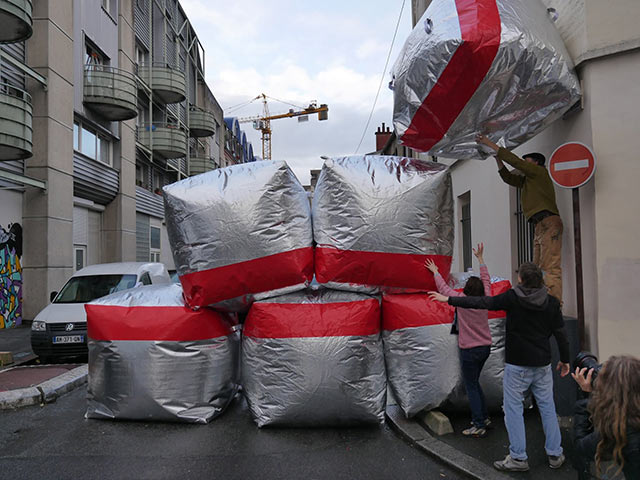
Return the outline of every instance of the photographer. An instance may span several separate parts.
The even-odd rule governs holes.
[[[614,463],[607,471],[614,466],[618,467],[616,473],[623,472],[627,480],[640,479],[640,360],[630,356],[613,356],[597,372],[599,368],[576,367],[573,377],[584,392],[591,393],[591,398],[578,401],[576,405],[574,424],[576,458],[574,464],[579,473],[580,480],[590,479],[590,462],[595,458],[597,474],[600,474],[602,461],[611,457]]]

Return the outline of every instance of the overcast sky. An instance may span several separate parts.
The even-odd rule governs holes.
[[[312,100],[329,105],[329,121],[318,122],[316,114],[305,123],[299,123],[295,117],[272,121],[272,159],[288,161],[303,184],[309,184],[309,169],[322,167],[321,155],[331,156],[355,153],[373,104],[402,4],[402,0],[326,0],[322,2],[283,0],[238,0],[223,3],[206,0],[180,0],[183,7],[194,27],[205,50],[205,70],[207,82],[227,116],[253,116],[262,113],[262,104],[258,101],[229,113],[229,108],[249,100],[261,93],[305,107]],[[411,2],[407,0],[389,64],[374,114],[358,154],[375,150],[375,130],[383,121],[391,125],[393,92],[388,89],[389,71],[411,28]],[[262,152],[260,132],[253,129],[251,122],[241,125],[252,143],[257,156]],[[270,100],[270,114],[286,113],[291,106]]]

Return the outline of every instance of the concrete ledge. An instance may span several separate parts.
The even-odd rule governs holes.
[[[52,403],[60,396],[87,382],[88,369],[88,365],[83,365],[40,384],[36,387],[41,391],[44,403]]]
[[[0,410],[5,409],[17,408],[34,405],[39,405],[41,401],[41,392],[35,387],[29,387],[25,388],[0,392]]]
[[[2,392],[0,392],[0,410],[5,409],[11,409],[54,402],[60,396],[86,383],[88,374],[88,365],[83,365],[40,384],[36,386]]]
[[[389,406],[386,410],[386,417],[391,427],[403,438],[411,444],[470,478],[478,480],[502,480],[510,478],[468,455],[433,437],[416,422],[405,418],[400,408],[395,406]]]
[[[416,418],[422,425],[427,427],[437,435],[440,436],[454,432],[453,428],[447,416],[441,412],[436,410],[425,411],[423,410],[417,414]]]
[[[4,352],[0,352],[0,366],[2,366],[9,365],[13,363],[13,357],[12,352],[6,352],[2,351]]]

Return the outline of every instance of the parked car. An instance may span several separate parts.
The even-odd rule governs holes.
[[[82,356],[88,354],[86,316],[84,304],[100,297],[119,291],[143,285],[172,283],[165,266],[161,263],[123,262],[92,265],[77,271],[66,283],[59,292],[51,292],[50,297],[51,303],[36,316],[32,324],[31,335],[31,344],[34,352],[45,363],[55,358]]]

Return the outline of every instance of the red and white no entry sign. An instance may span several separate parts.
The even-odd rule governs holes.
[[[588,182],[595,172],[595,156],[589,147],[579,142],[570,142],[562,145],[554,151],[549,162],[549,173],[554,183],[559,186],[565,188],[577,188]]]

